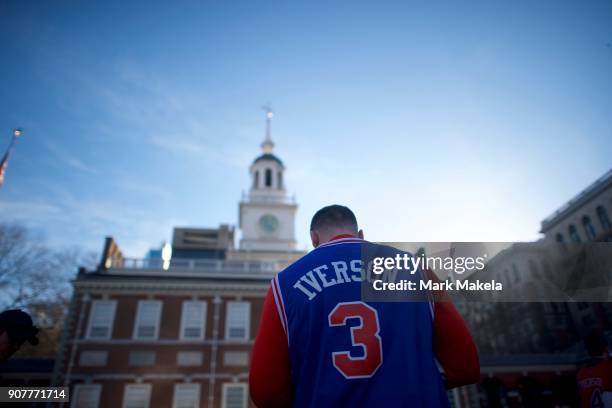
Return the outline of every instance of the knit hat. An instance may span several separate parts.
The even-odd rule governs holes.
[[[31,317],[24,311],[17,309],[12,309],[0,313],[0,330],[6,331],[11,341],[20,345],[27,341],[32,345],[38,345],[39,341],[36,335],[39,331],[39,329],[33,325]]]

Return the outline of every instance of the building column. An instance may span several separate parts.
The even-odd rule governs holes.
[[[213,303],[213,337],[211,346],[210,363],[210,376],[209,383],[208,406],[212,408],[214,407],[215,391],[217,356],[219,337],[219,331],[220,309],[222,304],[222,300],[219,296],[215,296]]]

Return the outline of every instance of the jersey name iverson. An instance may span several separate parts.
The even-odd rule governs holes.
[[[293,288],[299,290],[308,297],[308,301],[314,299],[318,293],[322,292],[326,288],[340,284],[352,282],[362,282],[362,261],[358,259],[354,259],[349,262],[341,261],[337,261],[321,265],[307,272],[303,275],[294,283]]]

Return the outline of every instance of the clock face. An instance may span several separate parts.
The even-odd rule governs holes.
[[[262,216],[259,220],[259,224],[262,230],[267,234],[272,234],[277,231],[277,230],[279,226],[279,220],[273,215],[267,214]]]

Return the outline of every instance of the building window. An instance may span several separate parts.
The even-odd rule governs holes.
[[[503,273],[504,275],[504,280],[507,286],[510,288],[512,283],[511,282],[510,275],[508,269],[504,269]]]
[[[174,397],[173,408],[196,408],[200,406],[200,384],[192,383],[184,383],[182,384],[175,384],[174,391]]]
[[[254,188],[258,188],[259,186],[259,170],[256,170],[254,174],[254,179],[253,186]]]
[[[107,359],[108,353],[105,351],[81,351],[79,359],[79,365],[83,367],[104,366],[107,364]]]
[[[513,265],[512,272],[512,278],[514,279],[514,283],[520,283],[518,282],[522,279],[518,276],[518,270],[516,267],[516,265]]]
[[[155,363],[156,353],[151,351],[133,351],[129,353],[128,362],[130,366],[153,366]]]
[[[198,351],[182,351],[177,353],[177,365],[182,366],[201,366],[203,363],[203,353]]]
[[[531,275],[532,276],[537,279],[541,279],[541,275],[538,268],[536,263],[532,260],[529,260],[528,263],[529,270]]]
[[[587,240],[594,241],[596,237],[596,232],[594,227],[589,216],[584,216],[582,219],[583,226],[587,236]]]
[[[603,230],[608,231],[612,230],[612,225],[608,216],[608,214],[606,208],[600,205],[601,206],[598,206],[596,210],[599,221]]]
[[[248,353],[244,351],[228,351],[224,353],[223,360],[225,366],[248,366]]]
[[[250,317],[250,302],[228,302],[227,307],[225,331],[225,338],[231,340],[245,340],[249,339]]]
[[[91,339],[110,339],[111,337],[117,302],[114,300],[97,300],[92,302],[89,321],[89,326],[87,332],[87,337]]]
[[[182,305],[181,335],[181,339],[186,340],[200,340],[204,339],[204,335],[206,316],[206,302],[198,301],[185,301]]]
[[[222,407],[227,408],[246,408],[247,404],[247,385],[243,383],[225,383],[222,387]]]
[[[159,326],[161,314],[162,302],[160,301],[142,300],[138,302],[137,316],[133,335],[134,339],[145,340],[154,340],[158,338]]]
[[[282,171],[278,171],[277,176],[278,174],[278,189],[282,189],[283,187]]]
[[[560,243],[564,243],[564,238],[562,234],[561,233],[557,233],[556,236],[556,242]]]
[[[580,236],[579,236],[576,228],[573,224],[569,226],[568,230],[570,237],[570,238],[573,242],[577,242],[577,243],[581,242]]]
[[[267,187],[271,187],[272,185],[272,170],[270,169],[266,169],[265,172],[265,186]]]
[[[515,284],[516,283],[518,283],[520,279],[519,272],[517,267],[516,264],[513,263],[512,266],[512,271]]]
[[[151,384],[129,384],[125,386],[123,404],[123,408],[148,408],[150,403]]]
[[[102,385],[100,384],[78,384],[74,386],[73,394],[71,397],[71,408],[98,408],[99,404],[100,397]]]

